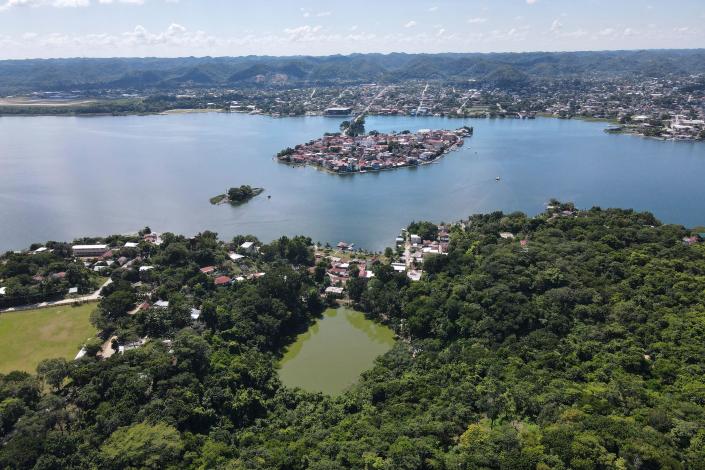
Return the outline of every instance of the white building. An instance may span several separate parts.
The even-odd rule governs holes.
[[[108,249],[108,245],[101,244],[99,245],[74,245],[72,248],[74,256],[81,257],[98,257],[103,255]]]
[[[256,246],[254,242],[248,241],[241,244],[240,247],[242,250],[248,253],[255,253],[256,251]]]
[[[397,272],[405,272],[406,270],[406,265],[403,263],[392,263],[391,265],[393,269]]]

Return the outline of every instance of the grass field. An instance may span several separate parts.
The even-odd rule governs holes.
[[[43,359],[58,357],[73,359],[85,341],[96,334],[96,330],[89,322],[90,315],[96,307],[96,303],[89,303],[78,307],[64,306],[0,314],[0,373],[6,373],[15,370],[21,370],[34,373],[37,365]]]

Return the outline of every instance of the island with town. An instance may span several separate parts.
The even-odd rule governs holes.
[[[416,132],[404,131],[397,133],[380,133],[373,131],[367,134],[353,135],[342,133],[327,134],[320,138],[279,152],[277,160],[284,163],[298,165],[309,165],[338,174],[357,173],[386,170],[432,163],[448,153],[462,147],[465,138],[473,135],[473,128],[465,126],[454,130],[437,130],[423,129]]]

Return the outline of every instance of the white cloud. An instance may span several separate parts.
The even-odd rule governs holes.
[[[107,4],[120,3],[131,4],[140,5],[144,4],[144,0],[99,0],[97,1],[101,4]],[[178,2],[178,0],[165,0],[168,2],[174,2],[174,1]]]
[[[469,18],[467,21],[467,23],[472,24],[478,24],[487,22],[487,18],[479,17],[475,17],[473,18]]]
[[[404,28],[411,28],[416,26],[417,24],[417,22],[413,20],[409,20],[404,26]]]
[[[288,35],[289,40],[294,42],[307,41],[311,41],[316,39],[316,34],[322,30],[322,26],[318,25],[314,26],[308,25],[303,25],[303,26],[292,28],[287,28],[283,31]]]
[[[526,0],[526,2],[528,5],[532,5],[536,4],[538,0]]]
[[[428,9],[429,12],[434,12],[438,11],[439,7],[437,6],[433,6],[429,8]]]
[[[623,34],[625,36],[633,36],[638,35],[638,32],[632,28],[628,27],[624,29]]]
[[[0,11],[8,10],[17,7],[39,7],[48,6],[58,8],[67,8],[86,7],[91,5],[91,0],[4,0],[4,3],[0,3]],[[116,3],[140,5],[144,4],[144,0],[97,0],[97,4],[111,4]],[[168,2],[178,2],[178,0],[165,0]]]
[[[522,51],[528,48],[550,50],[581,50],[588,44],[595,48],[609,48],[616,38],[624,38],[631,48],[636,40],[640,47],[660,47],[705,41],[705,34],[700,26],[682,23],[663,28],[646,29],[640,24],[629,27],[618,23],[589,31],[581,29],[568,30],[568,22],[559,17],[544,28],[510,21],[511,25],[489,31],[481,31],[476,27],[451,26],[446,23],[409,21],[409,27],[382,33],[364,24],[329,28],[313,21],[274,31],[260,30],[252,28],[229,33],[213,34],[198,30],[191,30],[182,23],[173,23],[161,30],[150,30],[141,24],[125,32],[67,33],[63,32],[47,33],[38,31],[28,25],[25,33],[0,32],[0,58],[58,57],[179,56],[259,55],[342,54],[361,52],[455,52],[473,50],[485,52],[502,50],[507,51]],[[92,5],[98,5],[99,0],[92,0]],[[153,0],[162,3],[167,0]]]
[[[37,7],[42,6],[65,7],[78,7],[87,6],[90,4],[90,0],[5,0],[5,2],[0,5],[0,10],[6,10],[15,7]]]
[[[301,13],[304,18],[308,18],[313,16],[318,17],[324,17],[331,16],[332,12],[331,11],[327,11],[313,12],[312,11],[305,8],[300,8]]]

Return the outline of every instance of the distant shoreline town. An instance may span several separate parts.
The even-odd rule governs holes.
[[[373,132],[364,135],[352,136],[341,134],[327,134],[318,139],[283,150],[276,157],[278,161],[289,164],[314,166],[337,174],[364,173],[370,171],[379,171],[426,164],[434,162],[446,154],[463,146],[465,138],[473,134],[473,127],[462,127],[453,131],[423,129],[413,133],[409,131],[388,134]]]

